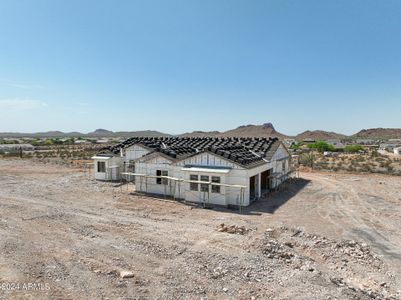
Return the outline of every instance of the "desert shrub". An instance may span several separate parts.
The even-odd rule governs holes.
[[[350,153],[356,153],[363,150],[363,147],[360,145],[348,145],[344,147],[344,151]]]
[[[348,166],[347,170],[353,172],[355,172],[357,170],[356,167],[355,167],[351,165],[349,166]]]
[[[363,164],[361,167],[361,171],[366,172],[371,172],[372,170],[371,165],[367,163]]]
[[[312,153],[304,153],[299,156],[299,162],[301,165],[308,166],[312,168],[313,168],[314,165],[316,160],[316,156]]]
[[[47,146],[53,145],[53,140],[51,139],[46,139],[44,143],[43,144]]]
[[[376,149],[372,150],[373,151],[369,154],[373,157],[378,157],[379,155],[379,154],[377,150],[378,149]]]
[[[1,139],[0,142],[0,144],[20,144],[19,140],[5,140]]]

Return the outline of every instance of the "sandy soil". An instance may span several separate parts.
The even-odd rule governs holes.
[[[301,173],[302,179],[286,184],[285,188],[254,204],[243,213],[226,209],[204,209],[182,203],[130,194],[132,187],[94,181],[79,169],[51,164],[42,164],[26,160],[0,160],[0,299],[401,299],[401,178],[378,175],[361,175],[314,173]],[[221,223],[245,227],[245,234],[232,234],[222,231]],[[121,278],[121,271],[132,271],[131,278]]]

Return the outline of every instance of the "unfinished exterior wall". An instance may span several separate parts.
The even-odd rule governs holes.
[[[289,153],[283,145],[280,145],[279,147],[273,156],[271,161],[274,163],[274,168],[273,166],[274,173],[279,174],[281,175],[277,175],[277,178],[274,183],[274,187],[276,187],[281,184],[281,183],[287,179],[285,175],[289,173],[290,170],[289,167],[290,154]]]
[[[139,145],[134,145],[125,149],[125,161],[127,162],[138,159],[138,158],[142,157],[150,152],[149,150]]]
[[[122,167],[128,163],[135,165],[135,186],[137,191],[153,194],[170,196],[192,202],[198,202],[222,205],[240,205],[247,206],[254,200],[259,198],[270,189],[274,188],[286,180],[289,169],[289,153],[283,145],[278,146],[270,160],[262,159],[255,163],[255,167],[245,167],[221,156],[206,150],[182,160],[178,160],[161,152],[150,150],[137,144],[135,144],[122,151],[123,157],[98,158],[105,161],[105,172],[100,172],[95,168],[95,178],[101,180],[120,180],[120,172],[125,172]],[[173,178],[163,178],[159,176],[165,176]],[[118,168],[111,168],[111,166],[118,166]]]
[[[167,171],[169,176],[173,177],[174,169],[172,164],[172,160],[169,160],[164,157],[160,155],[151,157],[145,160],[138,160],[135,164],[136,169],[136,173],[149,175],[153,176],[157,176],[157,171]],[[164,184],[159,183],[156,178],[149,178],[145,181],[144,177],[136,176],[135,180],[136,184],[136,190],[149,193],[158,194],[163,194],[170,191],[170,184],[167,188]]]
[[[199,181],[201,176],[216,177],[220,177],[220,183],[224,184],[245,186],[244,192],[243,205],[247,207],[250,203],[250,177],[256,176],[255,191],[256,198],[261,197],[262,193],[261,188],[261,173],[268,170],[274,173],[283,175],[288,173],[288,163],[289,155],[283,147],[276,152],[275,157],[278,161],[274,160],[250,169],[243,168],[229,161],[225,160],[210,153],[202,153],[176,163],[160,155],[157,155],[149,159],[143,161],[139,160],[136,163],[136,173],[157,176],[159,171],[167,171],[167,176],[187,180],[191,180],[190,175],[198,175]],[[191,190],[190,183],[186,182],[177,183],[172,180],[159,181],[155,178],[148,178],[146,183],[143,177],[137,176],[135,181],[137,190],[143,192],[172,196],[192,202],[208,202],[219,205],[240,205],[240,188],[220,186],[220,193],[203,192],[199,186],[197,191]],[[183,168],[188,165],[211,167],[224,167],[230,169],[226,174],[204,171],[184,171]],[[285,177],[280,180],[273,181],[272,187],[277,187]]]
[[[94,161],[94,176],[96,180],[100,180],[115,181],[120,180],[121,176],[121,172],[123,169],[123,158],[121,157],[114,156],[112,157],[106,157],[102,158],[100,157],[96,158],[95,156]]]
[[[196,165],[213,166],[217,166],[228,167],[236,169],[242,168],[236,164],[211,153],[207,152],[203,152],[199,154],[188,158],[178,162],[177,165],[181,166],[188,165]]]

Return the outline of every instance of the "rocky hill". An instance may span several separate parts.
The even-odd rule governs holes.
[[[364,129],[353,135],[352,137],[356,138],[377,139],[401,139],[401,129],[395,128],[373,128],[371,129]]]
[[[217,131],[192,131],[194,132],[190,132],[179,135],[179,136],[186,137],[200,137],[213,136],[217,136],[221,134],[221,132]]]
[[[116,132],[110,131],[103,129],[98,129],[93,132],[87,133],[89,134],[85,134],[82,136],[95,137],[130,137],[135,136],[140,137],[145,136],[149,137],[156,136],[169,136],[169,134],[161,133],[163,132],[149,130],[137,131],[118,131]]]
[[[343,139],[348,137],[345,135],[333,132],[329,132],[320,130],[309,131],[309,130],[302,133],[298,134],[295,138],[300,141],[307,139],[316,140],[322,140]]]
[[[276,131],[272,123],[266,123],[262,125],[249,125],[239,126],[238,128],[224,132],[220,133],[219,136],[226,137],[277,137],[281,139],[287,137],[287,136],[281,133]]]

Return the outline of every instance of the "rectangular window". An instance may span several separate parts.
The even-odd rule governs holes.
[[[162,184],[164,185],[168,185],[168,179],[166,178],[162,178]],[[168,171],[162,171],[161,174],[163,176],[168,176]]]
[[[282,161],[282,172],[285,173],[286,167],[286,161]]]
[[[220,190],[221,186],[217,185],[212,185],[211,188],[211,192],[214,193],[220,193]],[[214,176],[212,176],[211,179],[212,183],[221,183],[220,177]]]
[[[100,173],[105,173],[106,169],[106,167],[105,162],[102,162],[98,161],[97,164],[97,171]]]
[[[199,189],[199,184],[197,183],[190,183],[190,190],[193,191],[198,191]],[[197,175],[190,175],[190,180],[193,181],[199,181],[199,176]]]
[[[209,185],[207,184],[201,184],[200,188],[201,190],[201,192],[208,192],[209,190]],[[209,181],[209,176],[201,175],[200,177],[200,181],[210,182]]]
[[[157,177],[156,180],[156,184],[161,184],[162,183],[162,179],[159,177]],[[161,170],[156,170],[156,176],[161,176]]]
[[[167,178],[163,178],[157,177],[156,179],[156,183],[159,184],[168,185],[168,180]],[[168,171],[156,170],[156,176],[168,176]]]

